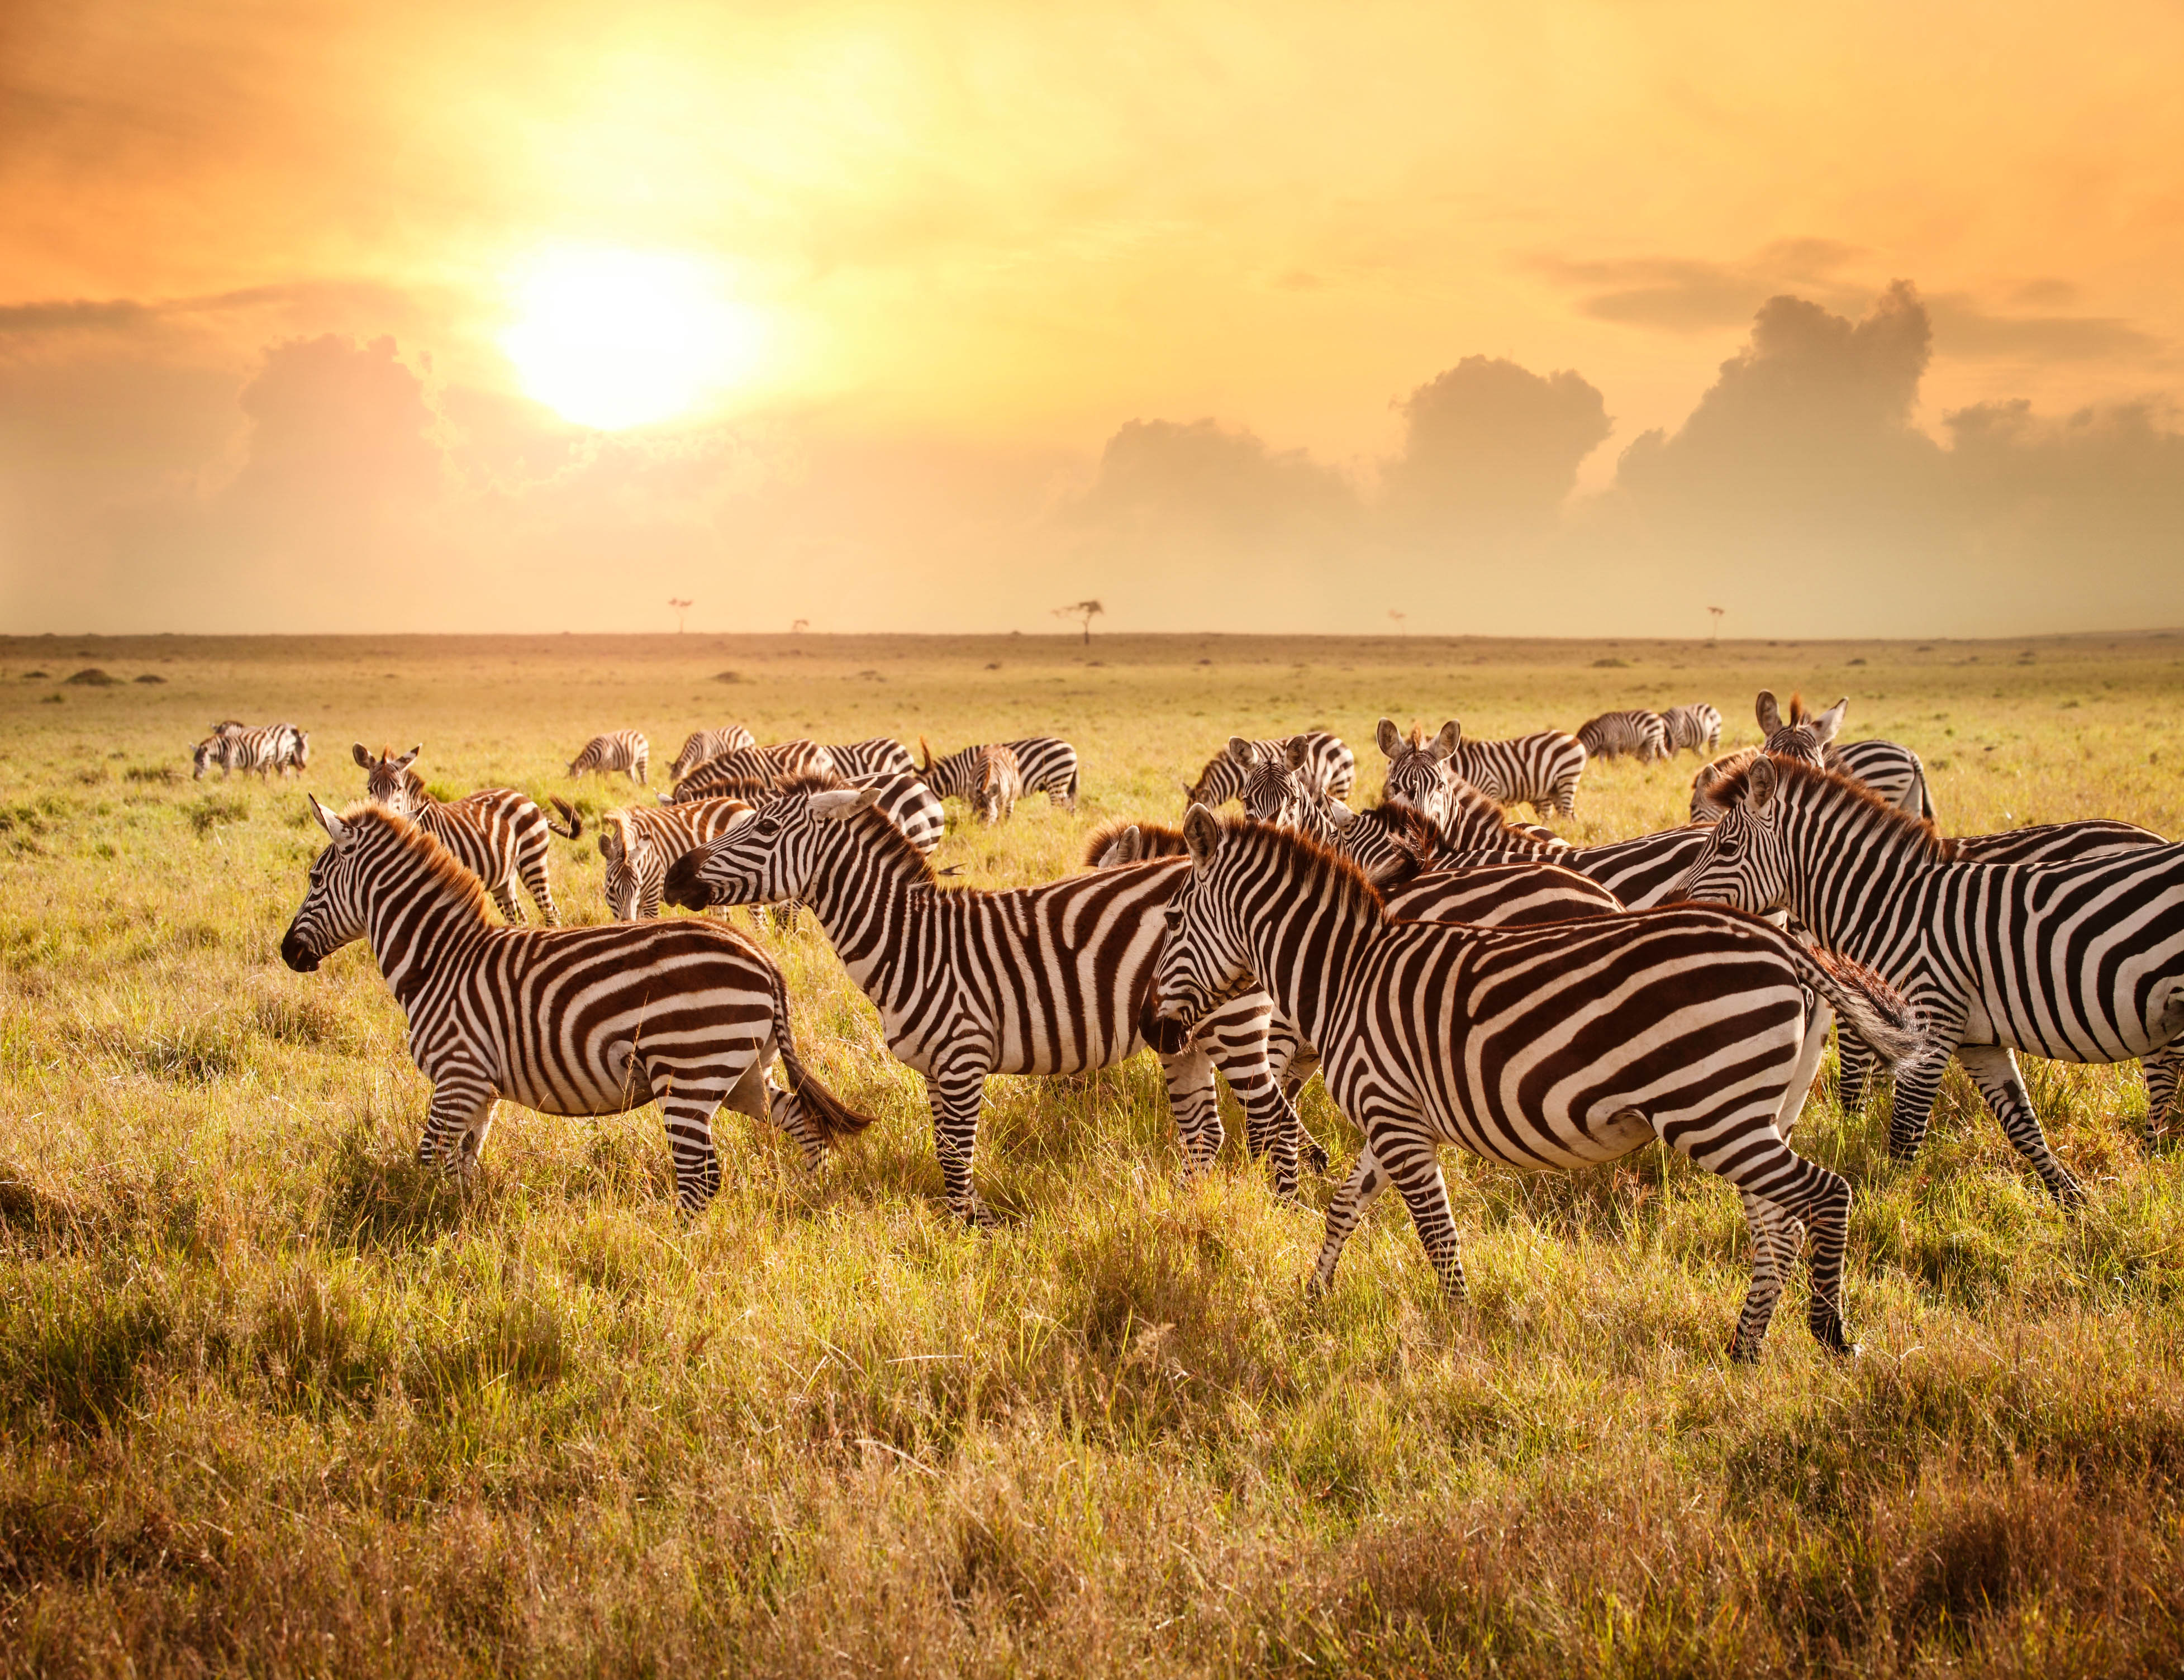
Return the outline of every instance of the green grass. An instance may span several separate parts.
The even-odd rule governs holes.
[[[1608,706],[1712,698],[1746,742],[1755,688],[1852,698],[1851,728],[1917,747],[1951,830],[2103,814],[2184,833],[2184,641],[2157,637],[1907,645],[1065,639],[744,638],[0,642],[0,1673],[381,1672],[1862,1674],[2177,1672],[2184,1651],[2184,1159],[2144,1156],[2136,1071],[2034,1067],[2035,1100],[2092,1206],[2061,1217],[1954,1074],[1915,1168],[1886,1162],[1884,1119],[1814,1098],[1797,1141],[1857,1186],[1847,1294],[1863,1358],[1825,1358],[1787,1300],[1756,1371],[1723,1358],[1747,1267],[1735,1198],[1656,1150],[1585,1176],[1532,1178],[1448,1157],[1474,1297],[1445,1310],[1396,1197],[1373,1210],[1327,1302],[1303,1299],[1319,1218],[1277,1205],[1240,1160],[1188,1189],[1149,1059],[1078,1081],[992,1082],[979,1177],[1002,1227],[982,1238],[946,1218],[918,1081],[891,1061],[816,928],[764,935],[785,964],[807,1057],[880,1123],[816,1179],[778,1136],[725,1115],[723,1193],[698,1221],[678,1218],[657,1112],[572,1121],[504,1109],[467,1192],[410,1164],[427,1093],[365,951],[296,976],[276,954],[317,841],[296,785],[189,781],[187,749],[216,717],[289,718],[313,732],[312,791],[338,804],[359,790],[348,743],[426,746],[421,770],[443,790],[504,782],[596,810],[630,795],[560,771],[593,732],[641,726],[663,762],[690,728],[739,718],[764,737],[928,734],[935,747],[1056,729],[1084,753],[1086,808],[951,832],[940,856],[982,885],[1050,879],[1107,816],[1177,817],[1179,783],[1228,737],[1328,725],[1365,750],[1381,713],[1493,735],[1577,721]],[[1589,772],[1572,835],[1613,838],[1678,821],[1693,763]],[[597,853],[556,843],[555,890],[574,920],[604,917]],[[1354,1141],[1315,1087],[1306,1117],[1343,1163]],[[124,681],[107,688],[22,678],[96,664]]]

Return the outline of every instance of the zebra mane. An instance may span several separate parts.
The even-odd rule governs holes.
[[[1301,874],[1316,898],[1333,897],[1341,908],[1369,912],[1376,921],[1385,920],[1385,898],[1353,860],[1332,847],[1289,828],[1245,817],[1221,818],[1223,836],[1273,846]]]
[[[1925,858],[1936,862],[1949,860],[1953,848],[1932,820],[1915,815],[1893,804],[1862,782],[1838,770],[1816,768],[1802,761],[1774,755],[1755,754],[1753,759],[1726,773],[1708,790],[1709,797],[1726,805],[1735,804],[1748,794],[1752,766],[1764,755],[1780,782],[1802,782],[1833,790],[1831,797],[1868,808],[1870,814],[1916,843]]]
[[[1408,806],[1382,802],[1357,810],[1357,818],[1414,850],[1430,851],[1437,837],[1433,824],[1421,814]]]
[[[939,886],[939,878],[929,859],[884,811],[874,804],[855,811],[847,821],[854,823],[872,852],[900,865],[915,882]],[[838,793],[844,790],[841,782],[818,776],[799,776],[782,793]]]
[[[1795,691],[1790,696],[1784,715],[1786,725],[1791,727],[1802,726],[1810,722],[1811,718],[1802,698],[1801,691]]]
[[[806,795],[827,792],[839,792],[849,785],[839,777],[818,772],[808,771],[801,773],[780,784],[763,798],[784,798],[794,795]]]
[[[486,890],[478,877],[460,862],[439,841],[406,816],[398,815],[368,801],[357,802],[341,813],[341,821],[353,826],[376,826],[388,832],[399,848],[424,865],[426,873],[455,904],[482,921],[488,921]]]
[[[1095,865],[1101,856],[1122,834],[1134,826],[1144,843],[1141,859],[1182,855],[1188,850],[1181,827],[1122,818],[1105,822],[1089,837],[1084,854],[1085,863]]]

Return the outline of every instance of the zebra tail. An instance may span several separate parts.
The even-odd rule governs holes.
[[[581,815],[570,804],[558,796],[549,796],[552,805],[560,811],[568,825],[566,830],[556,826],[550,817],[545,820],[549,832],[566,839],[575,840],[580,837],[582,829]]]
[[[777,967],[772,974],[778,1057],[787,1077],[788,1088],[810,1112],[822,1136],[830,1143],[850,1138],[871,1126],[875,1117],[852,1109],[838,1099],[805,1066],[795,1049],[791,1032],[785,980]]]
[[[1892,1066],[1920,1055],[1930,1043],[1922,1012],[1893,986],[1869,968],[1838,954],[1791,944],[1801,965],[1808,965],[1815,987],[1864,1042]]]

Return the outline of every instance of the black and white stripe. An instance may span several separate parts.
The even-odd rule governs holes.
[[[875,776],[916,773],[917,763],[906,748],[892,737],[880,737],[846,744],[830,744],[826,749],[832,759],[835,773],[850,782]]]
[[[1935,1048],[1896,1073],[1890,1154],[1908,1160],[1922,1143],[1944,1067],[1953,1052],[2011,1138],[2059,1200],[2075,1204],[2084,1193],[2049,1149],[2015,1063],[2017,1051],[2072,1062],[2110,1063],[2155,1054],[2184,1035],[2184,847],[2163,846],[2071,863],[1999,865],[1958,862],[1931,824],[1903,813],[1842,776],[1763,754],[1728,789],[1730,804],[1685,885],[1687,895],[1756,910],[1786,910],[1824,948],[1846,954],[1885,975],[1925,1011]]]
[[[889,1049],[927,1080],[948,1205],[967,1219],[983,1219],[972,1169],[984,1082],[989,1073],[1071,1074],[1118,1063],[1139,1049],[1166,906],[1189,870],[1173,859],[1096,871],[1043,886],[1002,892],[941,889],[925,859],[872,808],[872,789],[788,793],[761,805],[755,817],[671,870],[666,897],[681,905],[802,902],[817,915],[852,977],[877,1006]],[[1265,1064],[1264,1029],[1245,1047],[1186,1043],[1162,1049],[1161,1057],[1188,1171],[1203,1171],[1217,1154],[1223,1133],[1213,1078],[1215,1056],[1264,1138],[1294,1140],[1293,1116]]]
[[[748,938],[721,925],[683,918],[575,929],[517,930],[493,924],[476,882],[431,836],[403,817],[366,804],[337,817],[312,799],[311,808],[332,842],[311,866],[308,892],[281,943],[283,961],[308,973],[343,945],[363,937],[408,1018],[410,1054],[435,1088],[418,1158],[465,1172],[475,1167],[499,1099],[554,1115],[620,1114],[657,1100],[665,1115],[681,1205],[694,1213],[712,1199],[720,1179],[711,1119],[722,1104],[762,1119],[769,1111],[816,1165],[829,1145],[871,1123],[840,1103],[804,1069],[792,1043],[785,987],[777,967]],[[777,1054],[789,1088],[771,1091],[766,1075]]]
[[[1761,690],[1756,699],[1755,715],[1766,737],[1760,748],[1741,749],[1701,767],[1694,778],[1691,811],[1693,821],[1711,821],[1719,818],[1723,806],[1715,789],[1730,782],[1761,752],[1851,776],[1891,804],[1931,821],[1936,813],[1923,763],[1911,748],[1879,738],[1845,743],[1836,741],[1847,709],[1847,696],[1818,715],[1808,713],[1800,695],[1792,693],[1786,715],[1771,691]]]
[[[627,730],[603,733],[592,738],[569,765],[566,774],[572,778],[594,771],[603,776],[618,771],[626,773],[632,783],[642,785],[646,782],[649,743],[640,732]]]
[[[1022,775],[1024,795],[1045,791],[1051,804],[1073,809],[1079,793],[1079,766],[1075,748],[1056,737],[1028,737],[998,743],[1016,753]],[[919,771],[937,796],[972,801],[978,783],[983,745],[968,747],[936,761],[923,736],[920,737],[922,763]]]
[[[771,744],[736,748],[714,757],[677,782],[666,798],[677,802],[716,797],[761,797],[797,779],[816,776],[831,777],[839,773],[832,749],[808,738]]]
[[[382,808],[410,818],[442,845],[459,864],[476,876],[511,923],[526,920],[514,887],[519,880],[535,901],[543,921],[551,926],[560,920],[550,889],[548,863],[552,834],[574,840],[582,833],[582,820],[574,809],[557,797],[552,801],[569,826],[559,829],[533,801],[515,790],[502,787],[486,788],[453,801],[439,801],[430,793],[415,767],[422,744],[398,757],[384,748],[376,757],[360,743],[354,743],[353,758],[367,773],[365,798]]]
[[[701,765],[722,754],[755,744],[751,731],[739,724],[732,724],[717,730],[702,730],[691,733],[686,739],[668,770],[671,782],[678,781]]]
[[[1687,748],[1702,754],[1718,750],[1724,722],[1719,709],[1709,703],[1699,702],[1673,707],[1660,713],[1671,754]]]
[[[224,778],[236,770],[258,773],[263,781],[277,770],[284,777],[309,767],[308,736],[291,724],[282,723],[253,728],[228,720],[216,726],[212,734],[197,744],[192,754],[192,779],[201,779],[209,768],[219,767]]]
[[[1225,824],[1201,807],[1185,819],[1192,878],[1177,898],[1158,972],[1161,1015],[1184,1024],[1255,978],[1322,1050],[1327,1090],[1366,1137],[1357,1166],[1332,1203],[1312,1286],[1324,1290],[1362,1207],[1390,1181],[1399,1188],[1446,1291],[1464,1292],[1457,1238],[1435,1150],[1444,1141],[1519,1167],[1575,1169],[1618,1159],[1658,1138],[1739,1188],[1755,1241],[1752,1280],[1730,1351],[1753,1359],[1804,1232],[1812,1235],[1810,1326],[1825,1347],[1849,1350],[1840,1290],[1850,1185],[1786,1146],[1826,1037],[1815,999],[1853,1018],[1894,1054],[1910,1054],[1921,1042],[1897,999],[1869,976],[1814,957],[1755,920],[1715,910],[1671,909],[1511,931],[1390,920],[1380,895],[1345,860],[1287,831],[1251,822]]]
[[[1201,804],[1215,808],[1241,797],[1246,759],[1240,754],[1240,748],[1252,748],[1285,759],[1300,747],[1304,756],[1299,771],[1317,791],[1334,800],[1348,799],[1355,786],[1355,756],[1349,746],[1328,731],[1313,731],[1290,737],[1251,741],[1235,736],[1205,765],[1196,782],[1183,784],[1187,804]]]
[[[715,838],[751,813],[753,805],[740,798],[724,798],[664,805],[638,806],[606,811],[600,817],[597,847],[606,865],[603,890],[610,915],[616,921],[647,920],[660,914],[662,887],[669,867],[682,856]]]
[[[1641,708],[1600,714],[1580,726],[1575,735],[1592,760],[1633,755],[1644,764],[1669,756],[1666,725],[1659,715]]]
[[[1023,770],[1015,750],[1003,745],[987,745],[978,749],[978,756],[969,799],[982,824],[990,826],[1012,815],[1014,806],[1025,792]]]
[[[1458,734],[1448,763],[1452,773],[1488,798],[1504,804],[1530,804],[1539,815],[1574,815],[1575,796],[1589,756],[1585,746],[1576,737],[1559,731],[1546,731],[1505,740],[1462,739],[1460,724],[1451,720],[1448,726]]]

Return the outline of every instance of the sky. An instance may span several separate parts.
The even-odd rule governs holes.
[[[16,631],[670,629],[681,598],[694,629],[1052,631],[1056,605],[1098,598],[1112,629],[1683,635],[1975,635],[2184,624],[2184,7],[1695,3],[1176,4],[356,4],[7,0],[0,25],[0,627]]]

